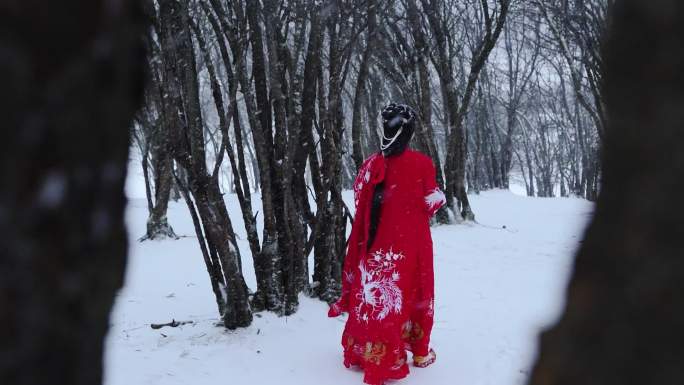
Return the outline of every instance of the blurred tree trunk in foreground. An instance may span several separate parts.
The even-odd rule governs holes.
[[[0,384],[25,385],[61,384],[78,385],[100,384],[102,380],[103,344],[116,291],[121,287],[126,263],[127,237],[124,225],[124,189],[129,147],[129,125],[142,97],[144,53],[141,41],[145,26],[136,1],[81,0],[66,2],[29,1],[2,3],[0,7],[0,103],[2,109],[4,136],[0,144],[0,246]]]
[[[541,353],[529,383],[537,385],[591,384],[682,384],[684,379],[684,302],[681,297],[684,292],[684,234],[682,195],[684,188],[684,52],[684,3],[673,0],[642,1],[627,0],[615,3],[605,52],[607,65],[606,88],[608,115],[604,152],[604,178],[594,217],[577,257],[574,273],[568,289],[567,305],[559,323],[541,336]]]

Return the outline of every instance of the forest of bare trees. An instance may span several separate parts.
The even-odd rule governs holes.
[[[438,215],[437,222],[473,221],[476,216],[467,195],[522,183],[530,197],[575,196],[598,202],[577,257],[559,324],[545,332],[529,384],[622,383],[680,384],[682,379],[682,256],[681,192],[684,188],[683,130],[684,5],[674,0],[513,0],[281,1],[269,0],[146,0],[144,14],[135,1],[79,0],[69,4],[46,2],[42,12],[34,12],[32,1],[3,5],[0,14],[0,50],[3,54],[0,94],[8,128],[1,153],[0,226],[4,246],[0,263],[0,382],[10,384],[101,384],[103,345],[116,292],[122,286],[127,258],[124,185],[129,148],[140,150],[149,214],[145,239],[178,238],[166,216],[169,200],[185,200],[225,328],[249,326],[254,312],[267,310],[284,315],[295,313],[301,292],[328,302],[337,296],[347,226],[353,214],[341,199],[361,161],[378,148],[378,112],[389,99],[412,104],[420,116],[414,146],[429,155],[437,167],[438,182],[448,194],[450,206]],[[242,215],[257,279],[256,293],[248,290],[231,217]],[[223,195],[236,194],[241,212],[228,212]],[[307,257],[313,252],[314,272],[308,271]],[[145,63],[149,82],[142,90]],[[607,46],[600,47],[608,25]]]
[[[342,199],[342,191],[349,188],[362,161],[379,148],[379,111],[389,101],[399,101],[415,107],[419,121],[413,146],[433,158],[439,184],[446,193],[448,205],[437,214],[437,223],[476,219],[467,194],[518,184],[532,197],[575,196],[595,200],[600,186],[599,151],[605,119],[602,94],[603,70],[599,45],[611,1],[435,0],[388,0],[292,1],[148,0],[145,4],[151,27],[145,41],[149,54],[149,79],[144,106],[134,121],[133,136],[141,154],[150,216],[143,240],[177,236],[165,216],[169,199],[184,198],[190,211],[220,313],[227,328],[249,325],[253,311],[267,310],[286,315],[296,311],[300,292],[331,302],[338,295],[347,228],[353,215]],[[231,216],[242,216],[257,279],[256,293],[246,287]],[[233,192],[239,200],[240,212],[228,212],[223,196]],[[262,210],[254,211],[252,199],[260,199]],[[310,273],[307,259],[313,253],[314,269]],[[257,220],[263,220],[263,232],[258,231]]]

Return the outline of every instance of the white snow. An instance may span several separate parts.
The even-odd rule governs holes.
[[[170,202],[169,222],[182,237],[178,240],[135,242],[145,232],[146,204],[143,194],[129,194],[137,197],[128,204],[127,219],[130,235],[130,254],[125,288],[119,293],[111,320],[111,327],[106,346],[105,385],[203,384],[356,385],[362,384],[362,373],[343,368],[340,339],[345,320],[327,318],[327,304],[301,296],[299,312],[292,316],[281,319],[270,313],[259,313],[251,327],[231,332],[213,325],[218,319],[216,304],[185,204]],[[437,352],[437,363],[426,369],[411,369],[412,375],[396,384],[417,385],[463,384],[468,385],[511,385],[524,383],[535,354],[536,337],[541,328],[554,320],[562,307],[562,295],[571,266],[572,257],[593,207],[588,202],[574,198],[539,199],[517,196],[507,191],[492,191],[469,197],[479,223],[433,227],[436,281],[435,325],[432,344]],[[247,285],[255,287],[252,262],[236,197],[227,195],[228,208],[237,231]],[[196,322],[182,327],[152,330],[148,324],[169,322],[173,319]],[[352,208],[353,193],[345,192],[344,197]],[[126,187],[128,192],[140,192],[139,185]],[[260,200],[256,195],[253,200],[256,206]]]

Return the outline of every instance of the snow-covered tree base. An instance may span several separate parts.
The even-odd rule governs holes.
[[[168,223],[168,222],[165,216],[162,220],[158,221],[154,221],[148,220],[147,225],[147,231],[145,235],[138,240],[141,242],[148,240],[162,240],[171,239],[175,240],[179,239],[173,229]]]

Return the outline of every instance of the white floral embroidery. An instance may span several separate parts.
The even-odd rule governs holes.
[[[395,270],[397,262],[403,259],[404,255],[400,253],[396,253],[391,249],[386,252],[379,250],[373,253],[372,257],[366,261],[361,261],[359,265],[359,270],[361,274],[361,288],[357,296],[360,301],[355,311],[358,320],[368,323],[371,319],[380,321],[384,319],[392,312],[396,314],[401,312],[403,301],[403,296],[401,290],[397,284],[400,277],[399,273]]]
[[[346,282],[351,283],[349,284],[353,283],[354,277],[354,273],[352,272],[345,272],[345,278]]]
[[[372,165],[376,159],[377,155],[378,154],[374,154],[365,162],[359,172],[354,184],[354,194],[355,206],[358,206],[359,201],[361,193],[365,185],[370,181],[371,177],[371,169]]]
[[[446,203],[446,198],[443,192],[439,188],[435,188],[430,194],[426,195],[424,199],[426,204],[430,210],[436,207],[439,207]]]

